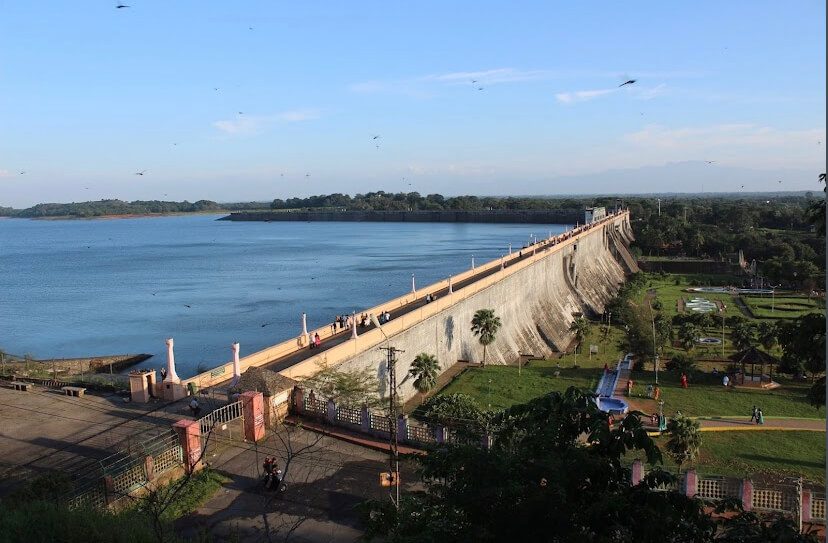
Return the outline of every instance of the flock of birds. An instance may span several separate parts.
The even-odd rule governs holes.
[[[486,89],[478,79],[471,79],[469,83],[478,91],[483,91]],[[379,151],[381,142],[382,136],[378,134],[371,136],[371,142]],[[629,85],[633,85],[637,83],[637,79],[630,78],[619,84],[619,88]],[[131,5],[119,3],[114,6],[118,10],[131,8]],[[143,176],[149,171],[145,169],[134,173],[134,175]],[[716,160],[705,160],[704,162],[709,165],[715,164]],[[216,93],[221,90],[218,86],[213,88]],[[18,175],[24,175],[28,172],[21,170]],[[305,179],[309,178],[311,175],[309,172],[305,174]],[[239,116],[245,115],[243,111],[238,111]],[[173,142],[172,146],[178,146],[178,142]],[[251,26],[247,28],[252,31],[255,28]],[[284,177],[284,173],[280,173],[280,177]],[[782,180],[778,180],[778,184],[782,184]],[[741,185],[741,189],[745,189],[745,185]],[[816,143],[821,146],[821,140]],[[90,187],[83,187],[88,191]],[[639,115],[644,116],[643,111]],[[406,184],[410,187],[412,183]],[[406,182],[405,177],[402,182]]]

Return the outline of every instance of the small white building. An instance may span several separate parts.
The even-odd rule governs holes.
[[[606,212],[605,207],[587,207],[585,210],[585,224],[590,224],[598,221],[606,217]]]

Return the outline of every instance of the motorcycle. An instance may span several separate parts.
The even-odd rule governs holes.
[[[265,490],[275,490],[281,493],[285,493],[287,486],[283,478],[283,474],[281,469],[277,469],[271,473],[265,474],[262,480]]]

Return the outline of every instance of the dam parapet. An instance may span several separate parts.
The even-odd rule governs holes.
[[[412,222],[421,223],[436,222],[459,223],[481,223],[550,224],[567,224],[571,225],[584,222],[584,211],[579,209],[560,209],[558,210],[498,210],[476,211],[444,210],[427,211],[423,210],[409,211],[365,211],[331,210],[327,211],[297,210],[246,212],[234,212],[217,220],[274,222],[283,221],[296,221],[305,222],[314,221],[337,222]]]

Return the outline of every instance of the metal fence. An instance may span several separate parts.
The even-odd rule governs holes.
[[[241,400],[226,405],[216,409],[198,420],[200,427],[200,432],[203,437],[208,436],[215,427],[238,419],[243,417],[243,408]]]
[[[118,501],[149,482],[153,478],[183,464],[183,456],[178,437],[171,428],[158,434],[142,440],[134,440],[125,448],[99,461],[96,465],[78,473],[69,474],[72,481],[72,490],[62,497],[70,508],[104,508],[107,504]],[[111,481],[108,492],[106,480]],[[147,461],[148,457],[152,459],[151,465]]]

